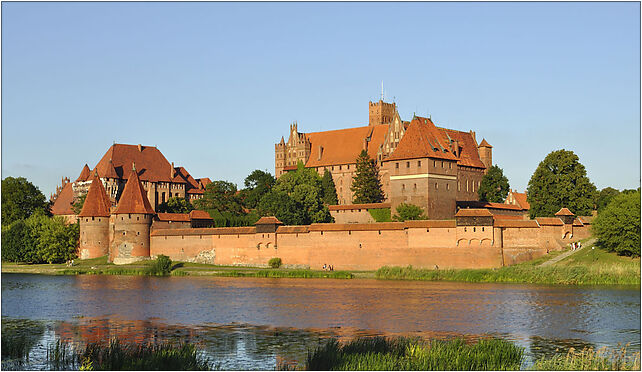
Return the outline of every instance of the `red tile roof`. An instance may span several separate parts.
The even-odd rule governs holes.
[[[387,124],[352,128],[320,132],[305,133],[307,139],[311,144],[311,152],[305,167],[315,167],[344,164],[351,164],[356,162],[356,159],[364,148],[364,141],[368,140],[367,150],[369,155],[372,159],[376,159],[379,148],[383,143],[389,128]],[[322,146],[322,153],[319,159],[319,146]],[[285,167],[286,170],[290,170],[290,167]],[[293,169],[297,169],[295,165]]]
[[[193,210],[189,213],[190,219],[203,219],[212,220],[212,218],[209,214],[208,212],[201,210]]]
[[[85,164],[79,176],[76,180],[75,182],[83,182],[89,180],[91,176],[91,172],[87,164]]]
[[[273,216],[264,216],[266,217],[262,217],[254,224],[257,225],[278,224],[283,225],[283,223],[275,217]]]
[[[478,147],[487,147],[492,148],[492,147],[484,138],[481,143],[480,143]]]
[[[190,194],[204,194],[205,190],[199,189],[192,189],[194,188],[187,190],[187,193]]]
[[[455,217],[493,217],[493,214],[487,209],[459,209],[459,210],[455,215]]]
[[[524,220],[523,217],[524,216],[517,215],[513,215],[497,214],[493,213],[495,219],[514,220]]]
[[[125,186],[116,209],[115,214],[126,214],[130,213],[147,214],[154,214],[155,212],[151,206],[145,191],[142,186],[136,170],[131,170],[127,178],[128,180]]]
[[[133,162],[135,162],[139,179],[144,181],[159,182],[182,182],[172,178],[172,166],[157,148],[148,146],[120,144],[113,144],[101,159],[96,166],[100,177],[108,177],[113,178],[128,179]]]
[[[564,225],[562,221],[557,217],[536,217],[535,220],[542,226],[562,226]]]
[[[452,140],[456,141],[461,148],[460,152],[458,155],[458,165],[479,168],[485,168],[484,164],[479,157],[479,153],[476,142],[471,132],[465,132],[443,128],[438,128],[447,134]]]
[[[92,182],[90,186],[82,209],[78,217],[109,217],[111,204],[101,180],[100,180],[96,174],[92,177]]]
[[[578,218],[584,225],[591,224],[594,218],[593,216],[579,216]]]
[[[538,222],[534,220],[523,220],[501,219],[495,219],[494,224],[495,227],[519,228],[539,228]]]
[[[565,208],[561,208],[556,214],[555,212],[555,216],[574,216],[574,214],[568,209],[564,207]]]
[[[366,231],[389,230],[402,230],[404,227],[404,222],[382,222],[378,223],[363,223],[347,224],[325,223],[314,223],[309,226],[309,231]]]
[[[577,226],[579,227],[584,226],[584,225],[581,220],[582,219],[576,218],[575,218],[572,224],[573,226]]]
[[[156,216],[159,221],[176,221],[189,222],[190,218],[189,214],[183,213],[157,213],[157,216]]]
[[[521,206],[523,210],[528,210],[530,209],[530,205],[527,200],[527,194],[526,192],[522,193],[514,192],[513,190],[512,194],[515,199],[517,203],[517,205]]]
[[[305,233],[309,232],[308,226],[302,225],[304,226],[280,226],[278,227],[276,232],[279,233]]]
[[[412,220],[410,221],[405,221],[403,225],[407,228],[456,228],[456,220]]]
[[[72,183],[66,183],[60,192],[51,208],[51,213],[54,215],[75,215],[72,209],[73,198],[73,194]]]
[[[392,204],[388,203],[371,203],[367,204],[362,204],[340,205],[329,205],[328,208],[330,211],[345,210],[369,209],[375,209],[390,208]]]
[[[206,177],[207,178],[203,178],[197,179],[197,181],[204,190],[206,188],[208,184],[212,183],[211,179]]]
[[[522,208],[516,205],[500,203],[495,203],[479,201],[457,201],[456,203],[458,207],[465,208],[483,208],[492,209],[505,210],[522,211]]]

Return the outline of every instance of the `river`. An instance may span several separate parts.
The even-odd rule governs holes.
[[[277,364],[304,362],[307,351],[327,337],[346,339],[361,335],[402,335],[437,338],[498,336],[515,342],[526,349],[527,362],[541,355],[573,347],[616,347],[627,344],[630,352],[640,351],[640,288],[621,287],[590,287],[407,281],[308,279],[225,278],[213,277],[74,276],[53,276],[22,274],[2,274],[2,322],[19,322],[23,319],[43,321],[45,329],[29,363],[21,368],[43,368],[42,354],[46,344],[58,338],[80,342],[103,340],[116,336],[137,341],[191,339],[199,344],[206,356],[215,360],[215,366],[224,369],[274,369]]]

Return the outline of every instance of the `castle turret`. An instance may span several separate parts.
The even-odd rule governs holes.
[[[150,257],[150,228],[154,211],[140,182],[134,163],[132,169],[124,189],[117,207],[113,215],[113,234],[110,247],[110,255],[109,260],[117,264],[125,264],[148,258]]]
[[[391,122],[395,114],[396,108],[396,104],[383,102],[383,100],[379,100],[379,102],[369,102],[369,125],[371,126],[381,124],[387,124]]]
[[[88,259],[105,256],[109,253],[109,234],[110,202],[102,183],[97,174],[95,172],[82,209],[79,214],[80,230],[80,238],[79,257],[82,259]]]
[[[478,148],[480,159],[485,166],[487,171],[492,165],[492,147],[484,138],[481,143],[478,146]]]

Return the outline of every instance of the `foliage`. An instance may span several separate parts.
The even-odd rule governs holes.
[[[327,207],[323,202],[323,190],[321,184],[321,178],[315,170],[304,168],[301,162],[296,170],[282,175],[277,181],[275,186],[271,191],[264,195],[258,205],[257,210],[261,216],[274,215],[286,225],[300,225],[314,223],[330,222],[333,220]]]
[[[561,149],[550,153],[539,165],[529,181],[527,192],[527,199],[530,205],[530,217],[552,216],[564,206],[577,215],[590,215],[592,211],[596,193],[596,189],[587,176],[585,168],[579,161],[578,157],[574,152]]]
[[[243,191],[243,204],[249,208],[256,208],[261,198],[273,188],[276,182],[276,178],[267,172],[259,170],[254,170],[251,174],[246,177],[244,181],[245,188]]]
[[[396,213],[393,217],[394,221],[419,220],[425,219],[427,218],[424,213],[422,208],[413,204],[401,203],[396,207]]]
[[[620,194],[618,190],[610,187],[606,187],[597,193],[596,202],[596,209],[599,211],[603,210],[614,197]]]
[[[272,268],[276,269],[280,267],[282,265],[282,261],[280,258],[276,257],[275,258],[271,258],[268,262],[268,265]]]
[[[215,227],[231,227],[250,226],[254,224],[259,218],[258,214],[255,210],[247,214],[239,216],[229,212],[225,212],[221,213],[216,210],[209,213],[213,219]]]
[[[153,263],[148,269],[148,274],[154,276],[166,276],[170,274],[172,267],[172,263],[171,259],[167,256],[163,255],[158,255],[156,259]]]
[[[60,263],[76,258],[76,254],[79,236],[79,223],[67,225],[62,217],[46,217],[42,211],[38,211],[25,220],[16,221],[8,226],[3,226],[2,235],[2,259],[7,261],[33,263]]]
[[[353,192],[353,201],[355,204],[378,203],[382,202],[385,198],[383,191],[378,167],[375,160],[371,159],[366,150],[362,150],[356,161],[356,170],[351,187],[351,191]]]
[[[640,362],[640,353],[638,352],[628,356],[625,347],[618,350],[610,350],[605,347],[596,351],[592,348],[588,348],[578,351],[573,348],[570,349],[566,355],[555,355],[551,357],[542,357],[535,362],[532,369],[537,370],[547,370],[551,371],[560,370],[566,371],[571,370],[600,370],[604,371],[609,370],[635,370],[639,371],[641,367]]]
[[[37,210],[47,212],[48,204],[45,197],[39,189],[23,177],[13,178],[15,177],[7,177],[1,181],[1,209],[2,225],[8,225],[16,221],[28,218]]]
[[[207,275],[211,276],[226,277],[246,277],[269,278],[321,278],[344,279],[351,279],[355,276],[351,273],[346,271],[320,271],[301,269],[286,270],[282,269],[264,269],[262,270],[224,270],[212,272],[208,270]],[[181,270],[177,272],[187,272],[182,270]],[[195,273],[195,271],[190,271]]]
[[[374,209],[368,209],[368,211],[375,221],[376,222],[391,222],[391,212],[390,208],[378,208]]]
[[[593,230],[598,239],[598,245],[603,248],[609,251],[628,256],[640,256],[640,245],[641,241],[640,236],[640,204],[641,200],[639,191],[631,193],[623,193],[615,197],[598,215],[593,224]]]
[[[72,205],[72,210],[77,216],[81,212],[85,201],[87,196],[87,194],[83,194],[85,195],[81,195]]]
[[[48,347],[47,359],[52,370],[66,370],[70,369],[91,370],[209,370],[209,363],[199,355],[196,348],[193,344],[185,343],[174,345],[168,343],[152,344],[142,343],[144,344],[132,343],[123,344],[116,338],[110,340],[109,344],[99,343],[88,343],[84,349],[75,350],[67,343],[59,340]]]
[[[336,186],[333,180],[330,170],[326,170],[323,175],[321,179],[321,185],[323,192],[323,202],[327,205],[338,205],[338,198],[336,190]]]
[[[479,200],[481,201],[503,203],[507,196],[509,191],[509,185],[508,180],[504,175],[502,169],[496,165],[494,165],[489,168],[487,173],[483,176],[478,190]]]
[[[461,339],[447,340],[449,341],[433,340],[423,342],[416,339],[402,338],[389,338],[379,336],[370,338],[357,338],[345,344],[341,344],[335,339],[330,339],[307,356],[305,369],[310,370],[513,370],[520,368],[524,349],[502,339],[483,339],[473,344],[468,344]]]
[[[227,212],[235,216],[245,215],[238,195],[236,186],[233,183],[225,181],[213,181],[207,185],[202,199],[195,200],[194,205],[197,209],[207,211],[211,216],[213,211],[217,211],[221,213]]]
[[[159,205],[157,212],[162,213],[190,213],[194,208],[190,202],[186,199],[182,197],[172,197],[165,202]]]

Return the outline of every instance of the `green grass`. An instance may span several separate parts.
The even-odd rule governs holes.
[[[628,356],[625,348],[617,350],[610,350],[603,348],[596,351],[590,347],[579,351],[572,349],[565,355],[556,355],[552,357],[544,357],[536,361],[532,367],[535,370],[640,370],[640,352]]]
[[[100,343],[91,343],[86,345],[84,349],[75,350],[69,343],[58,341],[48,347],[47,360],[51,369],[56,370],[78,369],[83,370],[209,370],[209,362],[198,355],[196,347],[192,344],[184,343],[179,345],[167,344],[137,344],[133,343],[123,344],[117,339],[112,339],[108,344]]]
[[[245,277],[268,278],[322,278],[345,279],[350,279],[354,277],[352,273],[345,271],[318,271],[301,269],[299,270],[277,269],[247,269],[239,270],[238,268],[235,270],[208,271],[204,274],[208,276],[231,277]],[[197,271],[174,270],[171,275],[183,276],[188,275],[194,275]]]
[[[485,339],[469,345],[460,339],[446,341],[432,340],[423,342],[416,339],[400,338],[372,337],[374,338],[358,338],[342,345],[333,338],[307,355],[305,370],[512,370],[519,369],[523,355],[523,349],[507,341],[499,339]]]
[[[375,221],[376,222],[391,222],[391,212],[390,208],[379,208],[377,209],[368,209],[368,211],[372,217]]]

